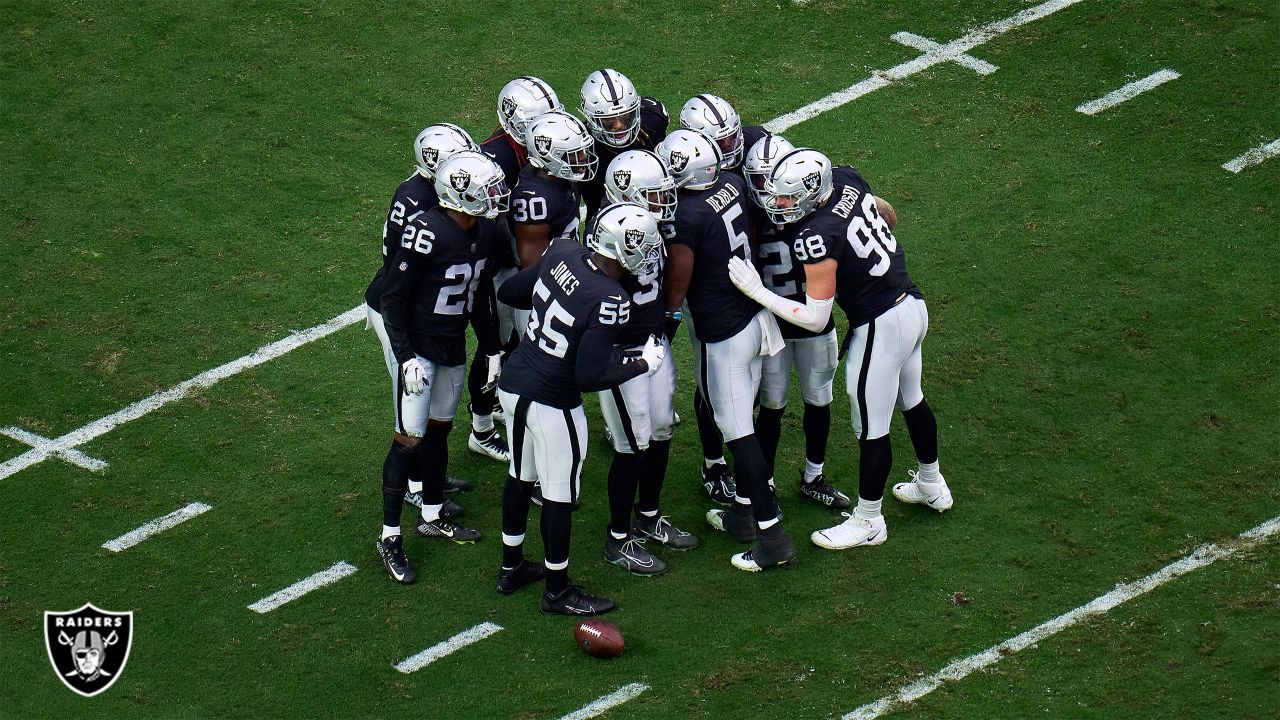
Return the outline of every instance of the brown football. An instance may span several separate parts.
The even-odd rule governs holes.
[[[624,648],[624,639],[622,633],[616,625],[608,620],[597,618],[590,618],[578,622],[574,627],[573,632],[575,640],[579,647],[590,656],[602,658],[611,658],[620,655]]]

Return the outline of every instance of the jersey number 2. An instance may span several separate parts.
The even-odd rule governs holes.
[[[442,287],[439,292],[434,310],[436,315],[459,315],[472,310],[474,303],[474,295],[477,284],[483,273],[487,259],[481,259],[473,266],[466,264],[456,264],[449,267],[444,271],[444,276],[457,282]]]

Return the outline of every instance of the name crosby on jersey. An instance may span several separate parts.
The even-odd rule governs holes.
[[[852,212],[857,208],[861,194],[857,188],[847,185],[841,187],[841,196],[839,200],[832,209],[832,212],[843,219],[849,219]]]
[[[571,296],[581,283],[568,267],[564,261],[560,261],[552,270],[550,274],[565,294]]]
[[[740,193],[738,189],[735,185],[730,184],[725,186],[709,197],[704,200],[718,213],[722,212],[728,205],[736,200],[740,197]]]

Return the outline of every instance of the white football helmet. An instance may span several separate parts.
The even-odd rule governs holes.
[[[674,220],[677,199],[675,181],[663,160],[653,153],[645,150],[627,150],[611,161],[605,173],[604,184],[606,198],[612,203],[630,202],[648,208],[658,222],[670,222]]]
[[[726,100],[714,95],[700,94],[685,102],[680,114],[680,123],[682,128],[698,131],[710,138],[718,145],[722,158],[721,169],[734,169],[741,163],[743,155],[743,139],[740,116]]]
[[[721,165],[721,156],[717,145],[707,136],[693,130],[682,129],[671,132],[657,147],[655,152],[666,164],[674,179],[677,187],[692,190],[703,190],[714,184],[718,177]]]
[[[613,69],[604,69],[590,74],[581,88],[581,111],[588,127],[597,141],[619,148],[628,146],[636,139],[640,130],[640,112],[641,100],[632,82],[623,74]]]
[[[807,148],[799,148],[776,160],[765,186],[765,198],[763,206],[772,221],[778,224],[789,224],[803,219],[829,198],[833,192],[832,165],[830,159],[821,152]]]
[[[451,123],[439,123],[423,129],[418,135],[414,143],[415,159],[419,174],[429,180],[434,180],[436,170],[439,165],[454,153],[466,150],[479,151],[479,147],[465,130]]]
[[[588,238],[588,247],[597,253],[615,260],[630,273],[638,277],[655,272],[659,265],[662,242],[656,220],[647,209],[634,203],[618,203],[606,207],[598,215]]]
[[[528,124],[541,114],[552,111],[563,111],[563,105],[550,85],[538,78],[531,76],[522,76],[511,81],[499,92],[497,113],[499,122],[508,135],[520,144],[524,144]]]
[[[552,111],[539,116],[528,125],[525,142],[528,153],[529,163],[555,177],[573,181],[588,181],[594,178],[598,165],[598,158],[594,150],[594,139],[579,119],[562,111]]]
[[[494,219],[501,213],[507,211],[510,194],[501,168],[487,156],[477,151],[462,151],[452,155],[437,167],[434,185],[441,207],[454,210],[473,216]]]
[[[747,151],[743,165],[743,172],[753,199],[763,209],[766,195],[764,188],[773,166],[778,159],[795,149],[793,144],[780,135],[767,134],[759,140]]]

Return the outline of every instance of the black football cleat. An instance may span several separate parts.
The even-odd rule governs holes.
[[[444,494],[454,494],[460,492],[465,492],[471,489],[470,483],[464,479],[452,476],[446,476],[444,486]]]
[[[556,595],[544,591],[541,600],[541,612],[545,614],[576,616],[592,616],[607,613],[615,608],[614,602],[607,598],[586,594],[581,586],[571,585]]]
[[[825,506],[840,509],[849,509],[852,504],[851,499],[826,481],[824,474],[820,474],[812,481],[805,481],[801,470],[799,489],[801,495]]]
[[[542,563],[535,563],[523,558],[520,564],[511,569],[501,568],[497,575],[496,589],[500,594],[511,595],[524,586],[541,581],[545,575],[545,569]]]
[[[732,536],[735,541],[742,543],[748,543],[756,540],[756,525],[751,507],[740,503],[735,503],[727,510],[713,508],[706,513],[706,519],[713,528],[726,532]]]
[[[711,500],[717,504],[729,506],[733,504],[736,491],[736,483],[726,463],[717,463],[709,468],[704,463],[701,471],[702,477],[702,483]]]
[[[458,544],[473,544],[481,538],[481,532],[465,527],[443,516],[433,521],[419,520],[416,530],[419,535],[425,537],[435,537],[450,540]]]
[[[413,584],[416,579],[414,569],[407,559],[403,551],[401,534],[386,538],[380,538],[375,545],[389,575],[395,580],[403,584]]]
[[[759,531],[757,543],[749,550],[732,556],[731,563],[736,568],[750,572],[758,572],[767,568],[785,565],[795,558],[795,550],[792,541],[782,528],[781,523],[777,523],[769,528]]]

